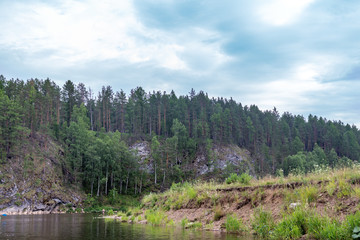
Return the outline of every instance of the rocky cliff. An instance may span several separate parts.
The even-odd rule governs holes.
[[[250,175],[255,176],[254,165],[253,161],[248,150],[244,149],[232,144],[228,145],[213,145],[210,152],[211,157],[209,154],[199,150],[193,160],[192,167],[194,171],[194,176],[197,178],[207,178],[207,176],[216,177],[220,176],[229,172],[249,172]],[[142,169],[147,171],[149,174],[154,172],[154,165],[153,160],[151,156],[150,143],[146,141],[140,141],[142,142],[137,142],[130,147],[140,158],[140,162]]]
[[[13,155],[0,165],[0,213],[20,213],[24,214],[41,213],[51,213],[60,211],[65,209],[65,204],[67,207],[76,206],[81,203],[84,195],[80,190],[76,190],[74,186],[67,183],[71,177],[68,173],[64,158],[64,153],[61,147],[47,135],[40,134],[36,134],[30,138],[24,140],[14,151],[17,155]]]

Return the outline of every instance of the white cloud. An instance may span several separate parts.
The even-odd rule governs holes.
[[[0,44],[11,49],[21,50],[31,55],[44,51],[53,50],[54,54],[45,57],[50,63],[66,67],[92,60],[103,60],[116,59],[131,63],[153,61],[159,66],[171,69],[186,69],[186,64],[178,57],[178,53],[182,51],[183,47],[169,38],[166,33],[157,30],[145,28],[136,18],[131,1],[97,1],[91,0],[84,2],[68,0],[57,8],[41,3],[34,4],[30,12],[27,5],[16,5],[17,12],[22,12],[18,17],[9,19],[9,21],[0,23],[0,27],[2,30]],[[42,64],[44,59],[31,60],[31,64]]]
[[[297,20],[301,13],[315,0],[263,0],[259,8],[257,13],[261,20],[268,24],[276,26],[281,26],[290,24]]]
[[[300,112],[310,108],[312,104],[317,104],[318,98],[314,99],[314,95],[323,95],[329,92],[335,91],[337,86],[335,83],[328,82],[324,82],[329,73],[333,72],[335,62],[325,61],[321,61],[322,57],[318,57],[317,61],[301,64],[294,67],[289,73],[288,77],[281,79],[276,79],[267,82],[262,85],[255,87],[258,93],[250,97],[250,101],[259,105],[263,109],[271,109],[275,106],[282,111]]]

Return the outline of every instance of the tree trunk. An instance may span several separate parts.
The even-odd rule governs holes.
[[[161,110],[160,112],[161,108],[160,110],[160,104],[158,107],[158,135],[162,134],[161,133]]]
[[[156,186],[157,182],[157,166],[155,158],[154,160],[154,170],[155,178],[154,183]]]
[[[126,183],[125,193],[127,193],[128,185],[129,180],[129,176],[130,170],[128,170],[127,178]]]
[[[108,193],[108,166],[106,169],[106,180],[105,191],[105,195],[109,194]]]
[[[97,192],[97,196],[99,196],[100,190],[100,176],[98,176],[98,185]]]

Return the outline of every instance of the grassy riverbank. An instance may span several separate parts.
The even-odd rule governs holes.
[[[277,239],[353,239],[352,236],[360,225],[360,169],[358,165],[354,167],[340,170],[320,169],[313,173],[305,175],[292,175],[288,177],[269,177],[258,180],[250,179],[247,175],[239,176],[233,176],[222,184],[211,182],[203,182],[175,184],[167,191],[159,194],[149,194],[142,199],[141,209],[135,208],[119,215],[124,220],[141,221],[156,225],[177,225],[187,228],[193,228],[243,233],[251,232],[262,238]]]

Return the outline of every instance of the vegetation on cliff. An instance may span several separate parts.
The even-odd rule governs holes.
[[[352,236],[360,226],[360,166],[356,165],[350,168],[333,170],[327,169],[319,169],[311,174],[291,175],[287,177],[269,177],[258,180],[253,179],[248,183],[237,182],[220,184],[212,182],[175,184],[166,192],[157,194],[150,194],[144,197],[142,201],[143,207],[154,214],[158,211],[174,222],[185,227],[195,223],[205,229],[223,229],[229,232],[247,233],[251,232],[257,235],[262,239],[297,239],[303,237],[313,239],[353,239]]]

